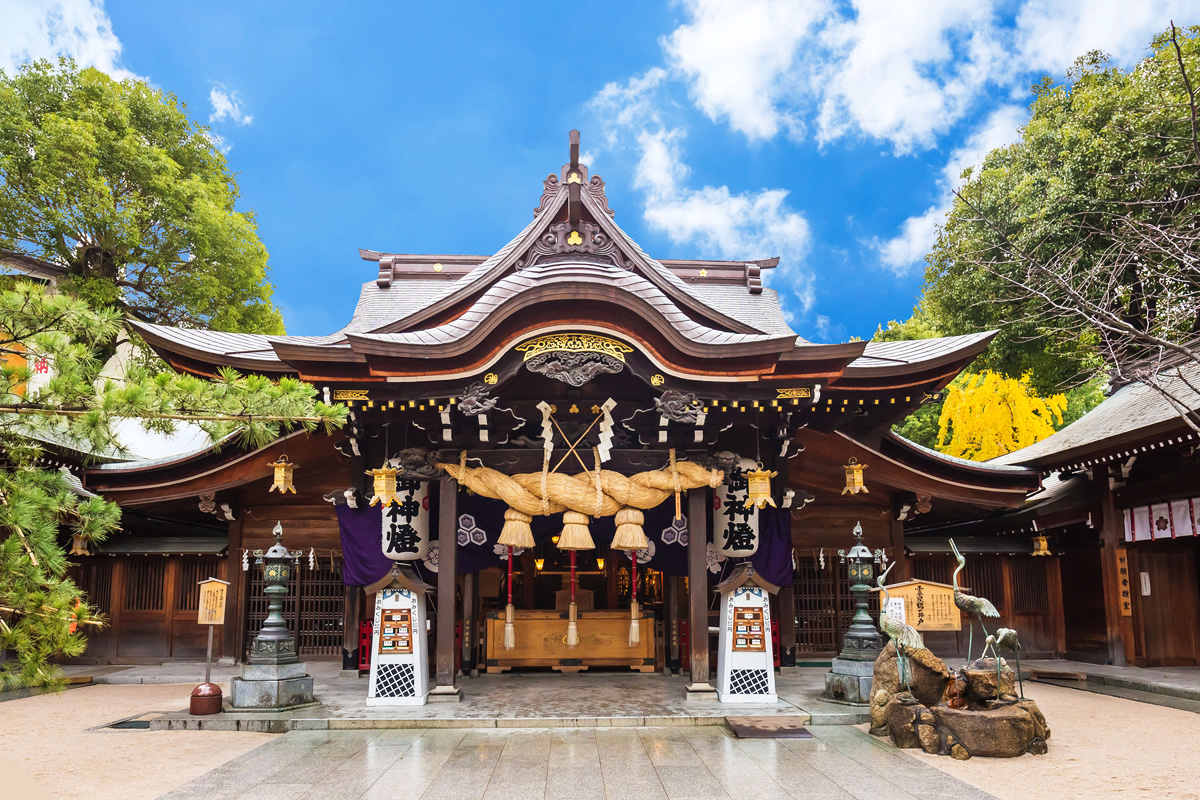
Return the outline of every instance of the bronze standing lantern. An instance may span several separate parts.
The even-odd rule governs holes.
[[[268,613],[262,627],[253,641],[249,659],[252,664],[283,664],[299,661],[295,639],[289,630],[282,614],[282,602],[287,593],[293,570],[298,564],[303,552],[299,550],[292,551],[283,546],[281,539],[283,533],[281,523],[277,523],[273,531],[275,542],[267,551],[255,550],[253,554],[256,558],[255,564],[263,568],[264,592],[268,600]]]

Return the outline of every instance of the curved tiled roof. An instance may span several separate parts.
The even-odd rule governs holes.
[[[960,361],[966,351],[982,352],[998,331],[993,330],[971,334],[937,338],[879,342],[868,342],[862,355],[846,366],[845,377],[853,377],[911,371],[914,366],[933,367],[946,363]]]
[[[1135,382],[1117,390],[1096,407],[1074,422],[1041,441],[993,460],[996,464],[1021,464],[1045,467],[1067,463],[1108,446],[1115,446],[1148,434],[1156,427],[1172,427],[1171,423],[1185,424],[1179,417],[1179,409],[1159,391],[1143,382]],[[1189,365],[1162,372],[1159,377],[1160,385],[1176,400],[1194,412],[1200,409],[1200,396],[1195,387],[1200,387],[1200,367]]]

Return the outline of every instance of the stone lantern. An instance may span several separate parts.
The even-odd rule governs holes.
[[[234,711],[269,711],[288,710],[315,704],[313,693],[313,678],[306,674],[306,665],[299,660],[295,639],[289,630],[282,614],[283,599],[288,592],[288,586],[303,551],[289,551],[282,543],[282,526],[278,522],[273,531],[275,542],[267,551],[254,550],[255,564],[263,569],[264,591],[268,601],[267,617],[252,643],[249,662],[242,667],[241,677],[232,679],[232,698]]]
[[[868,598],[875,575],[875,566],[883,559],[883,552],[880,548],[873,552],[863,544],[861,524],[856,524],[853,531],[854,545],[849,552],[838,550],[842,563],[848,563],[849,589],[855,600],[855,612],[850,626],[843,636],[843,647],[838,657],[833,660],[831,672],[826,674],[826,685],[824,696],[828,699],[855,704],[869,704],[875,660],[884,646],[882,637],[868,612]]]

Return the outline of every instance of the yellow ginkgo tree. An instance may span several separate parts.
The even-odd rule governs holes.
[[[1042,397],[1030,386],[1029,375],[1018,379],[1006,377],[996,372],[986,371],[978,374],[968,373],[955,380],[948,388],[939,421],[938,450],[949,455],[979,461],[985,461],[1030,445],[1051,435],[1062,422],[1068,399],[1063,393]]]

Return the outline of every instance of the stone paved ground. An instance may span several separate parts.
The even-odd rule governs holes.
[[[413,798],[507,800],[692,800],[735,797],[745,800],[788,800],[802,798],[882,800],[985,800],[989,795],[891,748],[850,727],[816,727],[813,739],[739,740],[722,727],[683,728],[475,729],[320,731],[292,731],[164,796],[167,800],[251,800],[256,798],[345,799]]]

